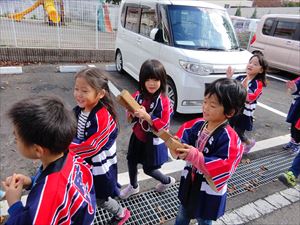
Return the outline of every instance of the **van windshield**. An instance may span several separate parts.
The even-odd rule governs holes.
[[[238,49],[239,47],[233,28],[231,24],[230,19],[226,12],[222,10],[217,9],[203,8],[199,8],[192,6],[179,6],[169,5],[168,8],[169,15],[171,24],[170,24],[172,32],[173,38],[174,46],[182,48],[192,49],[207,50],[216,50],[225,51],[229,50]]]

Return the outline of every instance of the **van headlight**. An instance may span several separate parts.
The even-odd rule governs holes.
[[[212,73],[213,71],[213,67],[211,65],[207,64],[200,64],[192,62],[182,61],[184,60],[179,60],[179,62],[181,66],[185,71],[196,74],[201,75],[208,75]]]

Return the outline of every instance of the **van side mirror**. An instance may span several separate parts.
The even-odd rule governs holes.
[[[153,28],[150,32],[150,38],[155,41],[162,43],[164,42],[163,37],[162,29],[157,28]]]

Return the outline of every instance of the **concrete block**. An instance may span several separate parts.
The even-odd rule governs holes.
[[[274,206],[278,209],[279,209],[292,203],[280,194],[279,193],[275,193],[275,194],[268,196],[265,198],[266,201]]]
[[[0,74],[20,74],[24,71],[22,71],[22,67],[0,67]]]
[[[270,213],[275,210],[276,210],[276,207],[275,207],[266,201],[262,199],[260,199],[254,202],[253,203],[254,206],[253,207],[263,215]]]
[[[97,67],[94,65],[61,65],[63,66],[59,66],[58,70],[59,72],[68,73],[75,73],[87,67]]]
[[[299,201],[300,199],[300,192],[297,190],[293,188],[289,188],[289,189],[284,190],[279,193],[290,201],[293,202]]]
[[[249,204],[243,206],[239,208],[234,210],[234,212],[236,212],[243,220],[247,219],[249,221],[259,218],[262,214],[258,212],[255,208],[254,204],[253,203],[249,203]]]
[[[227,225],[220,219],[216,220],[218,221],[214,221],[213,220],[212,225]]]
[[[231,225],[235,224],[233,225],[244,224],[246,222],[248,222],[248,220],[242,220],[244,219],[240,217],[237,213],[233,211],[234,212],[231,212],[227,213],[220,218],[226,225]]]
[[[109,65],[105,65],[105,70],[111,72],[116,71],[116,67],[115,64],[111,64]]]

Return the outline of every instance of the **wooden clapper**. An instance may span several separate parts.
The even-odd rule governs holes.
[[[156,132],[152,130],[153,133],[164,141],[169,150],[172,157],[176,159],[178,158],[178,154],[176,150],[178,148],[184,148],[184,145],[176,139],[167,131],[163,129],[158,132]],[[128,110],[128,111],[133,112],[136,110],[141,108],[141,107],[127,90],[123,90],[117,97],[117,102]],[[218,191],[217,190],[211,178],[207,175],[205,175],[205,178],[210,186],[214,191]]]

